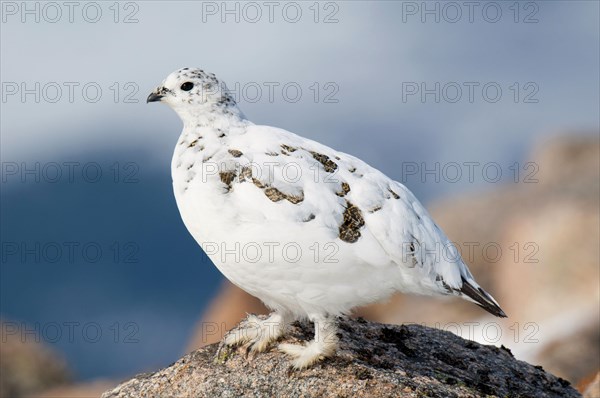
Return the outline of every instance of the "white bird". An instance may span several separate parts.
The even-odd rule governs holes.
[[[285,333],[287,325],[298,319],[310,319],[315,325],[315,339],[304,345],[280,344],[279,349],[292,357],[295,368],[304,368],[334,354],[337,348],[336,317],[356,307],[381,300],[396,292],[430,295],[454,295],[470,300],[496,316],[506,316],[495,300],[478,285],[460,256],[426,210],[407,188],[359,159],[279,128],[253,124],[243,115],[225,84],[210,73],[194,68],[183,68],[172,73],[149,95],[147,102],[161,101],[167,104],[180,116],[184,126],[175,148],[172,163],[172,175],[175,197],[184,224],[218,269],[233,283],[261,300],[273,311],[266,320],[251,315],[223,338],[226,345],[246,344],[251,351],[264,351]]]

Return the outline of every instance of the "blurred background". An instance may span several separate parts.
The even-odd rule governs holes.
[[[361,158],[412,189],[457,246],[479,282],[496,297],[510,318],[495,320],[470,303],[399,295],[384,303],[357,310],[356,315],[387,323],[415,322],[447,330],[483,343],[508,346],[518,358],[541,366],[585,390],[599,370],[599,201],[600,197],[599,88],[599,2],[584,1],[438,2],[337,1],[333,2],[194,2],[160,1],[51,3],[3,1],[1,31],[1,188],[0,397],[45,396],[94,396],[136,373],[163,368],[188,351],[217,340],[247,312],[266,311],[256,300],[226,283],[188,233],[179,216],[171,189],[170,158],[182,125],[174,112],[164,106],[146,105],[145,98],[171,71],[184,66],[204,68],[226,81],[249,120],[290,130]]]

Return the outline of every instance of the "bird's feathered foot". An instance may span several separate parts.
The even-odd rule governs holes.
[[[261,319],[255,315],[251,314],[236,327],[228,332],[223,339],[222,344],[228,346],[235,346],[242,345],[246,346],[247,351],[252,353],[265,351],[269,346],[273,342],[283,335],[291,319],[280,313],[275,312],[265,319]]]
[[[297,369],[302,369],[307,368],[319,361],[330,356],[334,355],[338,347],[337,326],[334,318],[330,317],[315,316],[310,318],[314,323],[315,327],[315,338],[305,345],[289,344],[280,344],[278,349],[293,358],[292,366]]]

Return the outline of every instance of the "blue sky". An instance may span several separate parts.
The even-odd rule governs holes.
[[[70,23],[67,7],[60,8],[61,18],[52,23],[57,11],[40,7],[38,16],[13,9],[3,10],[1,67],[3,83],[31,89],[39,82],[40,104],[33,96],[5,95],[2,105],[2,156],[4,160],[47,160],[82,153],[94,147],[141,149],[168,160],[181,125],[169,109],[148,106],[143,102],[148,92],[175,68],[196,65],[211,71],[244,94],[240,105],[253,122],[278,126],[323,142],[364,159],[398,178],[399,161],[473,161],[494,159],[504,164],[525,154],[537,138],[562,132],[597,130],[599,101],[598,2],[589,1],[520,2],[518,7],[509,2],[482,2],[471,10],[463,6],[453,8],[439,2],[349,2],[322,3],[317,11],[310,2],[276,3],[269,21],[269,8],[258,2],[256,8],[233,2],[223,8],[221,2],[171,2],[147,1],[120,8],[118,16],[108,3],[101,3],[101,17],[97,23],[86,22],[94,17],[95,8],[74,8]],[[402,90],[416,86],[432,89],[438,82],[441,100],[437,104],[433,95],[408,95]],[[288,102],[282,88],[288,83],[303,89],[300,101]],[[103,91],[97,103],[88,102],[83,92],[86,83],[93,98],[96,85]],[[497,86],[503,91],[498,102],[489,102],[483,89],[487,83],[493,97]],[[55,98],[55,84],[61,87],[62,97],[53,104],[43,98]],[[268,98],[268,83],[275,87],[272,103]],[[259,101],[254,102],[253,86],[261,89]],[[66,84],[75,84],[71,103]],[[449,102],[456,97],[456,86],[462,89],[461,100]],[[470,103],[468,83],[476,85]],[[123,103],[128,93],[138,103]],[[328,93],[338,103],[324,103]],[[439,8],[438,16],[422,10]],[[301,15],[297,23],[292,22],[299,7]],[[138,22],[123,23],[126,17]],[[463,189],[450,186],[441,190]]]

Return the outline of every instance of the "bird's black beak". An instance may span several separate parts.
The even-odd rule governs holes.
[[[155,92],[152,92],[147,98],[147,103],[161,101],[162,97],[163,99],[163,94]]]

